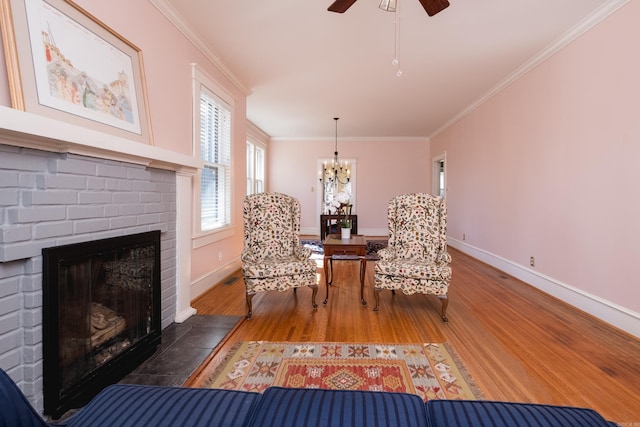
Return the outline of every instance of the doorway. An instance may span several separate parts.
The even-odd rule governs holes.
[[[432,194],[442,196],[440,197],[446,198],[446,152],[445,152],[433,158],[432,163],[432,169],[433,173],[432,182],[433,183]]]

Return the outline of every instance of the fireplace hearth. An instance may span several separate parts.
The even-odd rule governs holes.
[[[66,411],[83,405],[107,385],[117,382],[156,351],[161,339],[160,287],[160,231],[142,233],[43,249],[43,294],[44,412],[56,419]]]

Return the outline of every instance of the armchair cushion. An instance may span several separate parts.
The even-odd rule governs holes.
[[[302,260],[293,256],[289,256],[289,257],[277,259],[263,259],[262,261],[253,263],[248,263],[243,266],[243,274],[248,277],[258,278],[291,276],[301,274],[313,268],[315,277],[316,263],[312,260]]]
[[[451,268],[445,264],[426,264],[419,261],[395,259],[379,263],[379,267],[375,270],[379,274],[400,277],[407,279],[426,280],[431,280],[443,282],[448,282],[451,277]],[[446,285],[445,292],[446,294]]]

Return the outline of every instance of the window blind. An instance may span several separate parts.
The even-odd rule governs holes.
[[[200,155],[205,164],[201,174],[201,230],[206,231],[230,225],[231,175],[230,171],[231,165],[231,108],[214,95],[203,89],[200,98]]]

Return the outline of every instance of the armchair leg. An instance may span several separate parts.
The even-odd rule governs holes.
[[[375,305],[373,309],[374,312],[378,312],[379,308],[379,291],[378,289],[374,289]]]
[[[441,301],[442,306],[441,309],[441,315],[443,322],[447,323],[448,319],[446,315],[446,311],[448,304],[448,298],[447,294],[442,296],[438,296]]]
[[[250,319],[252,314],[252,300],[253,294],[247,294],[246,297],[247,308],[247,312],[246,319]]]
[[[318,306],[316,302],[316,296],[318,292],[318,286],[316,285],[312,286],[310,286],[312,289],[312,306],[315,310]]]

